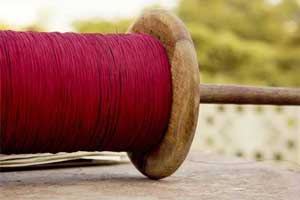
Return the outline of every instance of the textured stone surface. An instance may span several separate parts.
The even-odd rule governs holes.
[[[53,199],[57,200],[64,199],[69,199],[73,200],[82,199],[129,199],[127,200],[142,199],[148,200],[157,199],[182,199],[186,200],[191,199],[199,200],[203,199],[207,200],[214,199],[230,200],[234,199],[247,200],[259,199],[266,200],[282,199],[283,200],[300,200],[300,171],[289,171],[285,169],[272,166],[266,163],[259,163],[252,161],[240,160],[209,155],[205,155],[193,152],[181,168],[172,176],[158,181],[150,180],[141,175],[131,164],[127,164],[107,166],[55,169],[30,171],[8,172],[2,172],[0,175],[0,199],[7,200],[22,199]]]

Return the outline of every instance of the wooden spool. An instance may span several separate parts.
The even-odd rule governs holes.
[[[139,171],[150,178],[155,179],[159,179],[171,175],[181,164],[185,159],[190,148],[194,135],[198,117],[199,103],[214,103],[247,104],[293,105],[300,105],[300,89],[284,88],[252,87],[246,86],[218,85],[204,84],[200,86],[198,62],[195,49],[190,35],[187,29],[179,18],[168,12],[163,10],[151,10],[144,13],[132,24],[128,31],[134,33],[144,33],[149,34],[159,39],[167,51],[171,66],[172,84],[172,108],[168,128],[160,144],[150,151],[146,153],[136,152],[128,152],[130,159]],[[28,166],[30,163],[24,163],[23,159],[27,156],[22,155],[17,157],[8,155],[4,156],[0,160],[2,166],[14,163],[14,166]],[[56,157],[56,162],[62,159],[61,155],[29,155],[31,162],[36,165],[38,163],[51,163]],[[63,159],[69,159],[74,157],[71,155],[63,155]],[[83,154],[78,152],[74,156],[79,158]],[[201,102],[200,99],[200,90],[201,92]],[[13,159],[13,161],[5,161]]]
[[[168,128],[160,144],[150,151],[145,153],[137,152],[128,152],[129,157],[137,169],[142,173],[152,179],[160,179],[170,175],[180,166],[185,159],[190,148],[194,135],[197,122],[200,98],[199,83],[199,71],[196,53],[191,37],[187,29],[180,19],[174,15],[164,10],[151,10],[143,13],[130,27],[128,32],[135,33],[144,33],[149,34],[159,39],[167,51],[171,66],[172,86],[172,105]],[[47,157],[44,157],[44,163],[50,162]],[[5,159],[9,158],[11,156],[6,156]],[[33,161],[35,162],[40,159],[39,158]]]
[[[197,122],[200,97],[199,87],[200,77],[196,52],[190,35],[187,29],[181,20],[173,14],[163,10],[151,10],[143,13],[130,27],[128,32],[135,33],[144,33],[149,34],[159,39],[167,51],[171,66],[172,80],[172,105],[170,118],[167,131],[164,137],[159,145],[149,152],[145,153],[133,152],[128,152],[129,157],[137,169],[142,173],[152,179],[159,179],[171,175],[182,163],[185,159],[190,148],[194,135]]]

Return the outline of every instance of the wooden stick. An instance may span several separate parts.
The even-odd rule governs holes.
[[[300,89],[298,88],[269,87],[240,86],[238,85],[222,85],[204,84],[200,84],[200,103],[211,104],[243,104],[266,105],[300,105]]]

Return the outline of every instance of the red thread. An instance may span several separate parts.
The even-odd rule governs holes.
[[[0,31],[1,102],[1,153],[8,153],[69,152],[81,150],[90,151],[98,150],[123,151],[147,151],[159,143],[167,128],[171,105],[171,85],[170,66],[165,50],[158,40],[146,34],[111,34],[107,35],[95,34],[21,32],[6,31]]]

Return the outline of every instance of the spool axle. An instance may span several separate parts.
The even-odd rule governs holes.
[[[200,84],[200,104],[214,104],[218,103],[223,104],[242,104],[265,105],[300,105],[300,89],[296,88],[272,87],[259,87],[251,86],[229,85]]]

